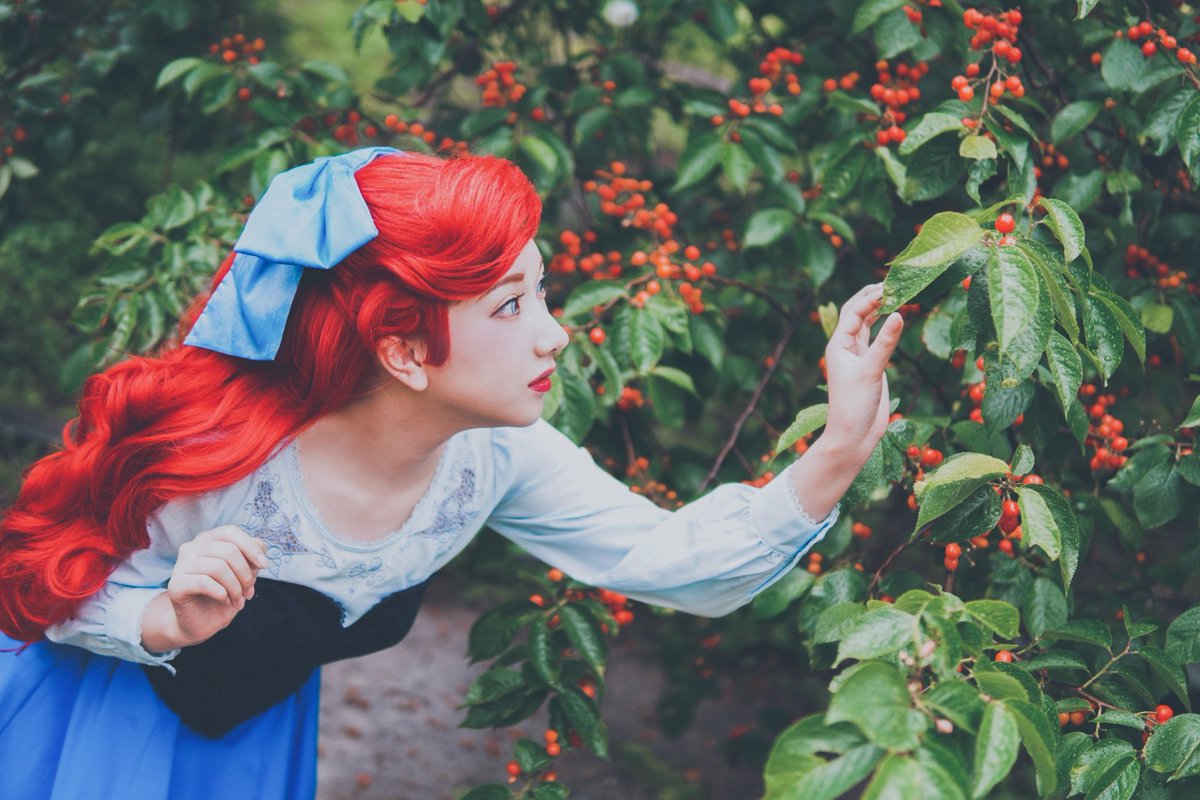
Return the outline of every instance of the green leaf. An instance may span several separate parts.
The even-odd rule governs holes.
[[[1080,642],[1095,645],[1110,651],[1112,644],[1111,632],[1107,625],[1096,620],[1083,619],[1081,620],[1073,620],[1052,630],[1046,631],[1043,638],[1049,641],[1062,640]]]
[[[771,208],[757,211],[750,218],[747,223],[743,245],[747,249],[754,247],[765,247],[777,241],[791,228],[796,224],[796,215],[789,210],[780,208]]]
[[[960,132],[965,130],[959,116],[937,112],[928,112],[921,116],[916,126],[906,132],[906,137],[898,149],[900,155],[904,156],[912,153],[933,138],[948,132],[955,131]]]
[[[760,619],[766,619],[776,616],[784,611],[796,600],[808,592],[815,583],[815,577],[810,573],[801,569],[792,569],[787,575],[754,597],[751,603],[753,614]],[[861,609],[856,603],[854,607]]]
[[[736,190],[740,193],[745,193],[754,170],[754,163],[743,146],[731,141],[726,141],[723,146],[721,154],[721,161],[724,173]]]
[[[884,283],[883,305],[880,314],[891,313],[935,280],[956,260],[976,245],[984,236],[984,230],[972,217],[956,212],[941,212],[929,219],[916,237],[892,262]]]
[[[547,188],[557,182],[560,174],[559,158],[554,148],[549,145],[535,134],[527,133],[518,140],[518,150],[529,158],[543,174],[539,177],[544,180]]]
[[[1200,95],[1196,95],[1181,112],[1176,127],[1176,134],[1181,156],[1193,180],[1200,176]]]
[[[1057,554],[1051,557],[1058,560],[1064,586],[1069,587],[1078,565],[1081,546],[1081,536],[1077,520],[1065,497],[1053,487],[1043,484],[1025,484],[1018,489],[1019,500],[1022,510],[1022,522],[1026,544],[1037,544],[1045,549],[1042,543],[1048,540],[1057,548]],[[1035,526],[1038,530],[1035,534],[1030,534],[1025,511],[1026,506],[1032,509],[1036,519]]]
[[[596,399],[588,381],[572,369],[561,369],[555,374],[553,382],[561,383],[561,401],[554,420],[555,426],[576,443],[581,443],[594,423],[596,416]]]
[[[648,373],[662,357],[665,349],[666,335],[662,325],[653,314],[643,311],[635,311],[632,316],[630,328],[630,356],[636,369],[643,374]]]
[[[1083,224],[1078,215],[1070,206],[1061,201],[1048,198],[1040,198],[1040,205],[1048,212],[1045,221],[1048,226],[1063,245],[1065,261],[1069,263],[1079,256],[1084,247],[1085,233]]]
[[[995,143],[990,139],[981,135],[969,135],[960,142],[959,154],[962,158],[977,160],[993,160],[997,158],[997,151]]]
[[[1031,240],[1020,240],[1017,245],[1028,257],[1038,271],[1055,311],[1055,316],[1073,343],[1077,343],[1079,338],[1079,330],[1074,302],[1069,295],[1066,283],[1070,276],[1068,268],[1044,244]]]
[[[1155,302],[1149,302],[1140,310],[1140,319],[1145,328],[1155,333],[1166,334],[1170,332],[1174,317],[1174,311],[1171,306]]]
[[[1103,378],[1107,381],[1119,365],[1123,355],[1123,340],[1119,322],[1115,314],[1094,295],[1089,295],[1087,299],[1084,330],[1086,340],[1095,356]]]
[[[530,663],[536,673],[548,683],[553,684],[558,681],[561,658],[559,650],[553,640],[553,634],[549,629],[544,619],[535,619],[530,631],[529,641],[530,655]]]
[[[605,306],[615,299],[627,295],[623,284],[615,281],[604,281],[592,280],[584,283],[577,287],[571,294],[564,305],[564,319],[572,321],[591,317],[593,309],[597,306]]]
[[[1093,296],[1108,309],[1116,320],[1118,326],[1133,348],[1140,361],[1145,363],[1145,333],[1139,316],[1124,298],[1111,292],[1096,292]]]
[[[676,182],[670,192],[677,193],[681,190],[698,183],[709,175],[721,161],[724,141],[720,136],[711,133],[688,142],[688,146],[680,160]]]
[[[820,644],[838,642],[845,637],[846,633],[857,626],[859,619],[867,613],[866,607],[859,603],[849,602],[834,605],[824,610],[818,618],[812,634],[813,643]],[[802,570],[793,570],[794,573]]]
[[[1052,724],[1042,709],[1028,702],[1019,700],[1005,700],[1005,704],[1015,717],[1024,747],[1034,761],[1040,788],[1043,796],[1053,793],[1057,786],[1057,773],[1055,755],[1058,743],[1058,731]]]
[[[468,637],[468,655],[473,662],[495,658],[504,652],[520,630],[527,623],[530,604],[524,601],[516,601],[504,604],[485,613],[472,624]]]
[[[828,404],[823,403],[807,407],[799,412],[794,420],[782,434],[776,444],[774,455],[778,455],[793,445],[797,441],[826,424],[829,409]]]
[[[876,157],[883,163],[886,173],[898,192],[903,192],[907,179],[907,167],[892,153],[890,148],[878,147],[874,149]]]
[[[598,677],[602,679],[604,675],[607,650],[597,626],[590,617],[577,607],[568,604],[561,607],[559,611],[562,627],[575,649]]]
[[[923,702],[927,707],[951,720],[956,726],[972,733],[976,732],[980,724],[985,705],[977,690],[963,680],[943,680],[935,684],[923,697]]]
[[[971,789],[971,798],[982,798],[1009,773],[1016,759],[1020,740],[1016,719],[1001,702],[993,702],[987,704],[975,743],[974,770]]]
[[[872,745],[864,744],[848,750],[840,757],[825,761],[806,755],[785,760],[774,754],[763,773],[768,791],[761,800],[785,800],[795,797],[796,787],[802,784],[805,800],[835,800],[867,777],[870,772],[884,755],[885,751]],[[799,771],[794,768],[799,763],[811,768]],[[815,766],[810,763],[815,760]]]
[[[1025,594],[1022,604],[1022,614],[1027,629],[1032,636],[1039,637],[1045,631],[1066,623],[1068,612],[1067,602],[1063,592],[1056,583],[1046,577],[1037,577],[1030,585]]]
[[[1076,20],[1082,20],[1092,11],[1099,2],[1099,0],[1077,0],[1077,13]]]
[[[1156,528],[1171,521],[1182,511],[1184,502],[1183,483],[1174,464],[1164,460],[1151,467],[1137,482],[1134,488],[1134,510],[1139,522],[1146,529]]]
[[[1094,779],[1084,800],[1129,800],[1137,788],[1141,775],[1141,769],[1135,755],[1131,753],[1116,760]]]
[[[1104,51],[1101,66],[1101,74],[1105,82],[1114,89],[1123,90],[1132,89],[1147,72],[1147,60],[1137,45],[1124,39],[1114,39]]]
[[[892,653],[911,643],[917,630],[917,621],[914,616],[889,606],[872,610],[857,618],[854,624],[845,634],[839,645],[836,662],[840,663],[846,659],[871,659]]]
[[[1168,627],[1166,635],[1166,651],[1172,659],[1179,663],[1187,664],[1200,661],[1200,606],[1194,606],[1181,614],[1172,621]]]
[[[11,169],[13,177],[18,180],[26,180],[38,175],[40,171],[36,164],[26,158],[19,156],[14,156],[8,159],[8,165]]]
[[[525,687],[526,683],[521,673],[515,670],[503,668],[493,668],[477,677],[468,689],[463,702],[464,706],[476,705],[497,700]]]
[[[857,142],[852,142],[849,146],[831,159],[825,165],[820,178],[823,188],[822,197],[831,200],[837,200],[849,195],[857,183],[870,156]]]
[[[999,340],[1000,352],[1003,357],[1022,331],[1033,321],[1040,301],[1041,292],[1037,273],[1029,259],[1021,249],[1009,246],[993,248],[989,253],[988,264],[988,293],[992,316]]]
[[[928,523],[945,514],[971,495],[982,485],[1008,472],[1008,465],[1002,460],[979,453],[968,453],[954,454],[914,485],[914,490],[920,509],[914,536]]]
[[[855,14],[851,34],[857,34],[871,27],[886,13],[899,9],[905,4],[906,0],[866,0],[858,8]]]
[[[1051,142],[1057,145],[1079,134],[1095,119],[1102,107],[1100,102],[1092,100],[1080,100],[1067,105],[1057,114],[1051,124],[1050,133]]]
[[[1156,143],[1150,150],[1155,157],[1162,157],[1177,141],[1176,132],[1179,119],[1184,109],[1196,95],[1195,89],[1188,87],[1181,87],[1161,95],[1147,114],[1147,118],[1142,130],[1142,136]]]
[[[507,786],[500,784],[483,784],[473,788],[462,797],[461,800],[511,800],[512,794]]]
[[[977,600],[968,602],[964,606],[966,613],[979,622],[1005,639],[1015,639],[1019,632],[1019,611],[1009,603],[997,600]]]
[[[928,727],[928,719],[911,707],[911,701],[904,676],[894,667],[882,662],[865,662],[846,680],[832,697],[826,716],[827,723],[843,721],[853,723],[870,740],[880,746],[896,751],[912,750],[918,746],[920,734]]]
[[[569,722],[591,750],[600,758],[608,758],[608,734],[607,727],[597,713],[591,700],[576,689],[559,689],[556,696]]]
[[[1083,367],[1080,355],[1067,339],[1056,331],[1052,331],[1046,349],[1046,357],[1051,375],[1053,388],[1066,418],[1069,412],[1083,380]]]
[[[202,59],[193,57],[184,57],[172,61],[165,65],[160,72],[156,81],[155,90],[159,90],[183,76],[202,63]]]
[[[1187,680],[1182,668],[1167,652],[1151,646],[1141,646],[1134,653],[1147,662],[1153,671],[1180,700],[1184,707],[1190,711],[1190,702],[1187,690]]]
[[[1147,743],[1144,752],[1146,767],[1159,773],[1171,773],[1171,779],[1175,780],[1200,774],[1200,715],[1192,714],[1182,714],[1174,717],[1154,730]]]

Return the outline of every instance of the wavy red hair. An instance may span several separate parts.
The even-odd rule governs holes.
[[[542,206],[529,180],[510,162],[488,156],[437,157],[413,154],[378,158],[355,174],[380,235],[331,270],[305,270],[276,359],[260,363],[188,346],[175,346],[154,357],[132,357],[86,380],[76,417],[64,428],[62,449],[32,464],[14,504],[0,520],[0,630],[23,642],[41,639],[47,627],[70,617],[83,601],[100,589],[119,561],[148,545],[147,517],[172,498],[211,491],[243,479],[314,421],[382,380],[374,348],[385,337],[421,338],[428,346],[428,363],[443,364],[449,353],[448,304],[479,295],[497,283],[535,234]],[[189,329],[203,303],[200,297],[181,325]],[[221,265],[212,286],[231,268],[232,256]]]

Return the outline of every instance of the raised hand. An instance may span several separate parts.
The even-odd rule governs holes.
[[[825,354],[828,380],[829,410],[825,433],[850,447],[861,447],[864,460],[886,430],[890,400],[885,368],[899,341],[903,326],[903,318],[897,313],[890,314],[872,343],[870,337],[871,327],[877,320],[882,294],[882,284],[872,284],[863,288],[843,305],[836,328],[828,343]]]
[[[162,652],[203,642],[227,626],[254,594],[254,586],[259,570],[266,566],[265,543],[249,536],[237,526],[225,525],[201,533],[181,547],[165,593],[152,601],[143,619],[142,634],[143,647],[152,652]]]

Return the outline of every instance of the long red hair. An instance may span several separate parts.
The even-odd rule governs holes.
[[[380,235],[330,270],[305,270],[275,361],[255,362],[189,346],[176,346],[155,357],[132,357],[86,380],[77,417],[65,426],[62,449],[32,464],[14,504],[0,520],[0,630],[19,640],[37,641],[49,626],[69,618],[83,601],[100,589],[119,561],[148,545],[147,517],[172,498],[211,491],[243,479],[310,424],[380,381],[374,346],[386,336],[417,337],[428,343],[428,363],[443,364],[449,353],[448,304],[479,295],[496,284],[536,233],[542,205],[529,180],[510,162],[488,156],[436,157],[413,154],[378,158],[355,174]],[[203,305],[200,297],[181,325],[186,331]],[[221,265],[212,286],[231,268],[232,256]]]

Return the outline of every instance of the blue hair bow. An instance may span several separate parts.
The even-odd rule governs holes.
[[[362,148],[339,156],[321,158],[277,175],[251,213],[234,249],[236,255],[229,271],[218,284],[183,343],[253,360],[273,360],[280,345],[286,321],[304,268],[329,269],[379,234],[353,177],[357,170],[380,156],[404,153],[391,147]]]

